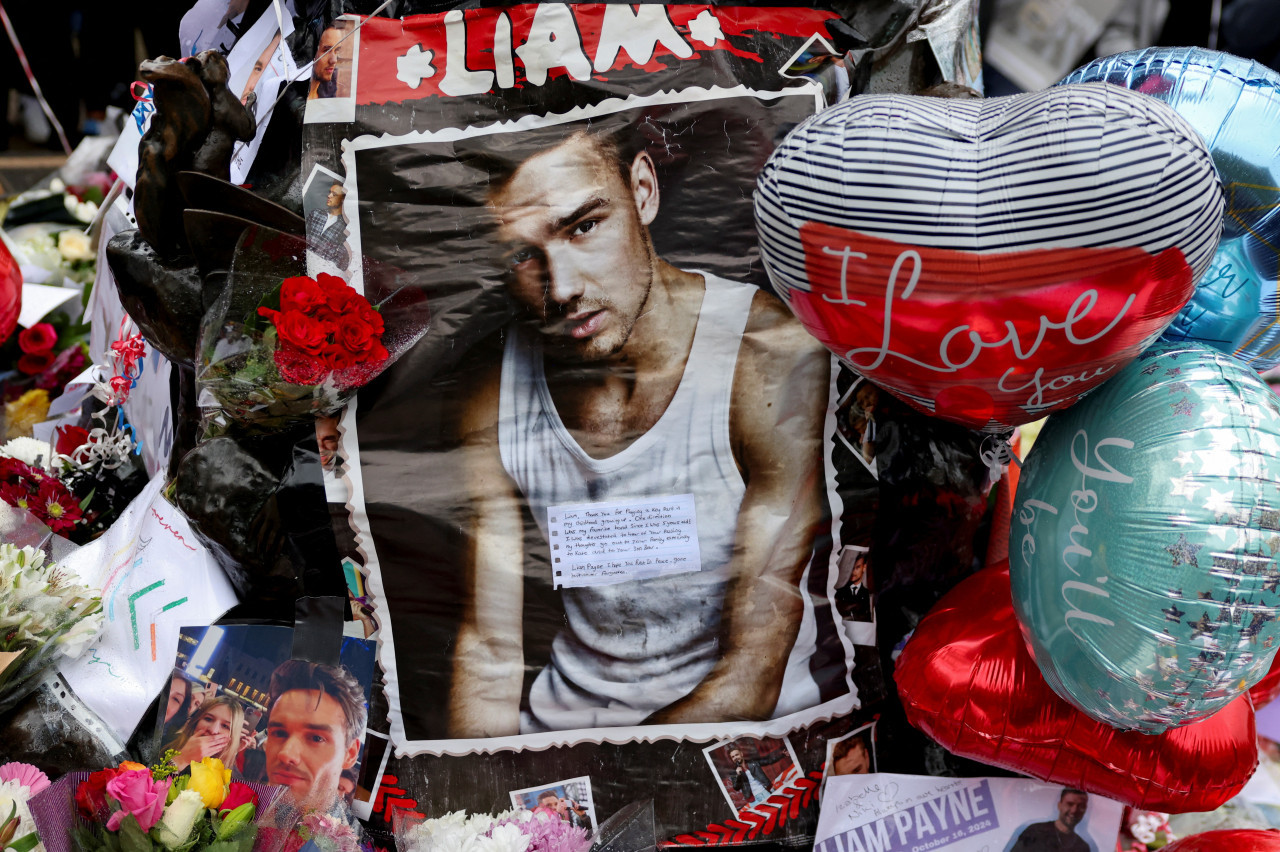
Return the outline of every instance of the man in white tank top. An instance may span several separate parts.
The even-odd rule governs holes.
[[[675,267],[657,256],[647,228],[657,215],[660,195],[650,155],[629,152],[614,139],[580,131],[526,158],[513,172],[493,182],[489,198],[510,263],[509,289],[530,320],[512,326],[502,364],[480,381],[463,415],[468,504],[473,509],[467,598],[456,648],[450,708],[451,736],[484,737],[576,728],[767,719],[786,711],[778,704],[804,607],[800,583],[822,513],[821,443],[830,358],[776,299],[747,286]],[[522,506],[527,506],[549,542],[549,506],[682,496],[693,497],[700,571],[662,575],[624,574],[606,583],[562,587],[566,624],[552,642],[551,661],[534,681],[522,715],[524,575]]]

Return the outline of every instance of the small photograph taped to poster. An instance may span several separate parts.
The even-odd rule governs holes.
[[[359,20],[352,16],[343,16],[336,19],[321,32],[314,60],[311,64],[305,119],[305,123],[338,122],[352,122],[355,116],[355,94],[357,67],[352,58],[359,52]]]
[[[343,145],[353,278],[377,296],[364,271],[381,262],[426,290],[434,327],[376,390],[361,396],[352,431],[362,471],[351,498],[374,602],[388,611],[379,637],[394,736],[404,736],[409,752],[461,754],[484,749],[687,735],[687,723],[702,723],[701,734],[722,739],[744,731],[740,719],[766,716],[750,734],[771,737],[854,708],[838,626],[825,606],[820,623],[809,589],[830,589],[828,554],[810,566],[828,498],[821,473],[831,380],[831,357],[763,285],[750,201],[756,164],[792,122],[814,108],[813,92],[767,98],[704,92],[643,98],[483,128],[354,138]],[[586,391],[610,385],[624,347],[647,340],[666,354],[661,416],[631,423],[611,400]],[[734,379],[749,358],[750,380]],[[651,291],[668,293],[646,310]]]
[[[771,796],[803,775],[793,748],[787,739],[739,737],[720,742],[703,750],[704,755],[731,809],[737,814],[763,803]]]
[[[598,826],[591,791],[590,777],[583,776],[549,783],[510,792],[510,798],[513,807],[554,818],[594,833]]]
[[[305,217],[308,254],[308,273],[313,276],[322,272],[345,277],[352,261],[352,249],[349,241],[350,225],[346,211],[347,191],[342,176],[318,164],[312,170],[305,183],[303,191],[303,206]]]
[[[160,749],[175,751],[174,765],[181,771],[207,757],[217,758],[244,780],[284,785],[300,806],[328,811],[342,798],[350,802],[355,795],[375,663],[373,642],[343,637],[339,666],[329,666],[292,659],[294,628],[268,625],[227,625],[183,628],[163,714],[157,721]]]
[[[867,647],[876,645],[876,631],[874,608],[873,572],[871,568],[871,555],[867,546],[855,545],[843,545],[835,553],[835,566],[834,589],[831,599],[840,628],[850,645]]]
[[[867,469],[872,475],[878,477],[876,458],[877,430],[876,411],[882,391],[867,379],[857,378],[840,399],[836,409],[836,437]]]
[[[844,736],[827,741],[823,781],[824,788],[826,779],[833,776],[867,774],[876,772],[875,737],[875,722],[873,721]]]

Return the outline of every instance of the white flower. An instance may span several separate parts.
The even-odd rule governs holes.
[[[95,641],[102,631],[104,624],[103,613],[99,612],[86,617],[75,623],[66,633],[59,637],[57,641],[62,647],[62,652],[68,659],[76,659],[84,652],[87,647]]]
[[[493,844],[494,852],[526,852],[531,842],[531,838],[523,832],[519,826],[510,822],[493,828],[490,838]]]
[[[10,440],[0,447],[0,455],[16,459],[29,466],[51,471],[53,452],[50,444],[30,437],[18,437]]]
[[[155,836],[166,849],[173,850],[188,840],[197,820],[205,810],[203,800],[200,794],[193,790],[183,790],[164,810],[162,817],[153,829]]]
[[[1149,844],[1155,841],[1157,833],[1164,820],[1160,815],[1148,812],[1141,812],[1134,815],[1129,826],[1129,832],[1135,839],[1144,844]]]
[[[17,828],[13,835],[14,839],[19,839],[36,831],[36,826],[27,804],[31,794],[30,788],[15,780],[11,780],[0,783],[0,820],[7,816],[12,808],[16,808],[16,814],[19,820]],[[37,843],[30,852],[45,852],[45,846],[41,843]]]
[[[64,259],[68,261],[88,261],[96,259],[88,236],[78,230],[64,230],[57,234],[58,249]],[[91,212],[89,219],[93,218]]]

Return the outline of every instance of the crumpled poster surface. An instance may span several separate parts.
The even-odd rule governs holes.
[[[838,744],[856,735],[868,754],[861,772],[892,763],[895,738],[882,659],[906,631],[898,624],[932,601],[935,568],[958,578],[973,566],[971,543],[985,507],[986,473],[970,433],[910,415],[856,376],[837,367],[769,293],[756,245],[750,198],[757,170],[788,130],[841,91],[847,50],[871,43],[833,12],[818,9],[542,4],[383,19],[335,18],[317,36],[339,44],[332,70],[320,70],[307,105],[303,180],[310,272],[340,274],[375,302],[391,294],[381,264],[427,294],[432,325],[424,338],[345,410],[330,502],[340,502],[345,556],[360,567],[378,634],[391,756],[362,786],[375,785],[374,829],[404,814],[539,806],[541,798],[563,800],[562,819],[596,827],[631,802],[652,800],[658,838],[683,844],[712,826],[739,825],[754,838],[799,843],[814,833],[818,786]],[[882,524],[884,494],[924,525]],[[914,740],[901,764],[919,772]],[[917,19],[881,22],[882,36]]]

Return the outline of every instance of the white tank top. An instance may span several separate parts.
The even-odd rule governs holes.
[[[680,384],[665,412],[651,429],[622,451],[605,459],[594,459],[578,445],[556,411],[545,377],[538,333],[514,326],[505,346],[500,392],[499,447],[504,466],[526,498],[532,515],[546,537],[549,506],[693,494],[701,562],[700,572],[628,581],[615,585],[562,589],[567,624],[552,641],[550,664],[535,679],[521,723],[522,732],[633,725],[689,693],[709,673],[718,656],[718,632],[739,509],[746,488],[731,450],[729,425],[731,390],[739,348],[756,288],[704,274],[706,285],[693,342]]]

